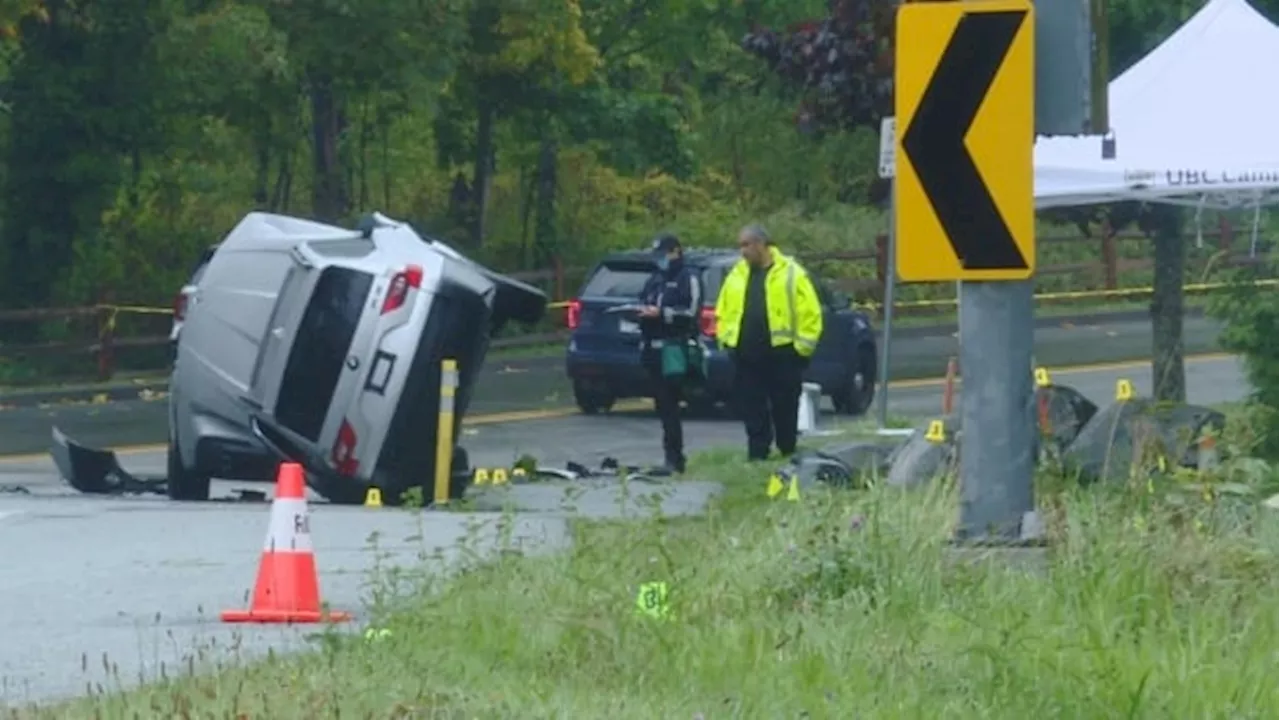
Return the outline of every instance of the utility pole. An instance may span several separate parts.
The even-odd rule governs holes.
[[[1037,544],[1042,534],[1033,495],[1035,420],[1033,375],[1035,241],[1034,198],[1034,135],[1076,133],[1086,130],[1089,100],[1052,103],[1053,112],[1037,117],[1039,93],[1060,93],[1081,74],[1088,79],[1092,73],[1089,38],[1090,7],[1074,0],[976,0],[906,3],[898,9],[895,69],[895,115],[900,125],[896,158],[898,267],[903,282],[958,281],[958,321],[962,380],[960,452],[961,509],[955,541],[962,546]],[[1057,41],[1070,34],[1072,42],[1046,42],[1053,56],[1038,52],[1039,36],[1052,33]],[[1079,55],[1082,45],[1074,39],[1084,31],[1084,62],[1064,67],[1069,55]]]

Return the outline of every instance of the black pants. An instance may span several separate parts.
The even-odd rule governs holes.
[[[682,394],[682,378],[667,378],[662,375],[660,353],[656,351],[646,350],[642,356],[644,365],[653,386],[656,410],[662,426],[664,460],[667,465],[683,472],[685,464],[685,457],[683,451],[683,434],[680,405]]]
[[[767,458],[772,443],[776,440],[778,450],[785,455],[794,453],[797,441],[797,417],[804,362],[790,345],[755,354],[734,354],[735,379],[735,394],[738,400],[738,412],[744,423],[748,441],[748,460],[762,460]]]

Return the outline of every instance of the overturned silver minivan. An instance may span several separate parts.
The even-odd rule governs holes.
[[[170,385],[169,411],[168,492],[173,499],[208,499],[211,478],[268,480],[282,457],[303,463],[312,488],[335,503],[360,502],[369,487],[378,487],[392,503],[415,486],[432,496],[441,360],[452,357],[459,364],[454,423],[462,422],[491,334],[507,321],[536,322],[546,310],[544,293],[469,260],[441,241],[419,235],[409,226],[375,214],[364,219],[355,231],[291,217],[255,212],[246,216],[221,242],[189,298]],[[455,451],[453,475],[465,479],[467,466],[465,451]]]

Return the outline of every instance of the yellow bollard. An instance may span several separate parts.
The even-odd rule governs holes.
[[[444,359],[441,364],[439,396],[440,400],[437,427],[437,440],[434,491],[434,503],[438,505],[448,505],[449,495],[454,445],[453,436],[455,396],[458,380],[457,362],[453,359]]]

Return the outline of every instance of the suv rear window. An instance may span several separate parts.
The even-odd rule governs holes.
[[[642,263],[631,263],[617,262],[599,265],[582,289],[580,296],[587,297],[638,298],[645,283],[655,269],[654,265]]]
[[[343,267],[328,267],[322,271],[295,333],[282,379],[276,406],[276,418],[284,426],[313,442],[318,439],[374,279],[371,274]]]
[[[632,262],[616,262],[599,265],[580,293],[581,297],[638,298],[646,281],[656,269],[654,265]],[[704,305],[714,305],[724,274],[723,269],[712,266],[699,268],[702,287]]]

